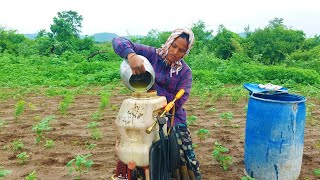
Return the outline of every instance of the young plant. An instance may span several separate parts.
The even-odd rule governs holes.
[[[97,122],[93,121],[89,123],[89,124],[85,127],[91,129],[98,128],[96,127],[100,124]]]
[[[214,151],[213,149],[212,155],[217,161],[223,169],[224,170],[226,170],[233,164],[232,159],[233,159],[232,156],[226,155],[223,154],[229,152],[229,149],[225,147],[220,143],[219,142],[215,142],[214,147]]]
[[[59,104],[59,108],[60,114],[66,114],[67,111],[70,105],[74,100],[74,95],[70,93],[67,93],[64,98]]]
[[[242,175],[241,180],[256,180],[254,178],[247,176],[243,176]]]
[[[49,149],[53,147],[54,147],[54,141],[50,139],[47,139],[45,145],[44,146]]]
[[[94,140],[98,140],[102,139],[102,135],[103,137],[101,130],[97,128],[95,128],[91,130],[92,135],[91,133],[91,135]]]
[[[23,148],[24,147],[24,143],[19,139],[14,140],[11,144],[11,146],[13,151],[17,151]]]
[[[92,119],[95,121],[98,121],[102,119],[102,114],[99,112],[98,111],[94,112],[94,114],[92,115]]]
[[[195,123],[197,119],[197,116],[191,115],[193,116],[188,116],[187,119],[187,125],[191,125]]]
[[[99,111],[103,111],[109,103],[109,101],[110,93],[106,92],[105,92],[100,95],[100,96]]]
[[[320,177],[320,169],[315,169],[314,168],[313,173],[316,177]]]
[[[54,116],[47,116],[47,117],[43,119],[37,124],[33,125],[32,130],[36,132],[36,144],[39,144],[44,137],[43,133],[46,131],[47,131],[51,130],[50,123],[54,118]]]
[[[202,129],[199,129],[196,133],[196,134],[200,140],[200,142],[201,142],[207,138],[210,134],[209,130],[201,128]]]
[[[226,125],[230,123],[233,118],[233,113],[231,112],[224,112],[220,114],[220,118],[223,122],[224,120],[224,124]]]
[[[35,169],[34,171],[30,173],[26,176],[25,180],[37,180],[37,177]]]
[[[10,170],[3,169],[2,165],[1,167],[0,165],[0,177],[5,177],[7,175],[12,173],[12,171]]]
[[[28,161],[29,157],[29,155],[25,152],[23,152],[21,153],[16,156],[20,164],[24,164]]]
[[[4,128],[5,122],[5,121],[1,119],[0,120],[0,129],[1,131],[3,126]]]
[[[90,150],[92,150],[98,145],[96,144],[90,144],[87,142],[86,141],[85,146],[86,148]]]
[[[15,106],[16,107],[14,117],[16,121],[21,115],[24,111],[25,110],[25,106],[26,102],[23,100],[19,100]]]
[[[76,177],[78,179],[80,179],[82,175],[88,171],[94,163],[92,160],[88,160],[86,159],[92,156],[92,154],[88,154],[86,155],[77,155],[74,159],[70,160],[67,164],[68,169],[69,167],[69,172],[70,176],[75,170],[78,174]]]

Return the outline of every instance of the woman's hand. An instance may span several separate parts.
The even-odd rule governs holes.
[[[132,74],[137,75],[142,74],[140,73],[145,73],[146,71],[144,66],[144,62],[138,55],[134,53],[131,53],[127,55],[127,59],[130,66],[132,70]]]

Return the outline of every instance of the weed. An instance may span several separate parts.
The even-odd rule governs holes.
[[[88,160],[86,159],[92,156],[92,154],[88,154],[86,155],[78,155],[73,159],[68,162],[66,166],[69,168],[69,174],[73,174],[71,173],[75,171],[79,174],[75,177],[78,179],[80,179],[82,175],[88,171],[94,163],[92,160]]]

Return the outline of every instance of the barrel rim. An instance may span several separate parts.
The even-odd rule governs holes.
[[[290,101],[285,101],[277,100],[267,99],[253,96],[255,95],[259,95],[258,94],[262,95],[266,95],[267,94],[253,93],[250,95],[250,99],[251,98],[258,100],[269,102],[280,103],[290,103],[294,104],[297,103],[301,103],[306,102],[307,98],[303,96],[295,94],[277,94],[278,96],[282,96],[284,95],[289,96],[293,96],[298,98],[302,100]]]

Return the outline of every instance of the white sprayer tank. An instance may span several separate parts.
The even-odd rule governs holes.
[[[151,146],[153,142],[159,139],[158,130],[158,126],[149,134],[146,133],[146,129],[151,126],[154,121],[156,120],[155,117],[160,115],[163,111],[167,103],[165,96],[157,96],[156,92],[136,93],[134,92],[131,98],[125,99],[122,104],[118,113],[115,123],[117,128],[116,151],[117,155],[120,160],[126,164],[133,163],[137,166],[141,167],[145,167],[149,165],[149,151]],[[168,128],[165,125],[164,128]]]

